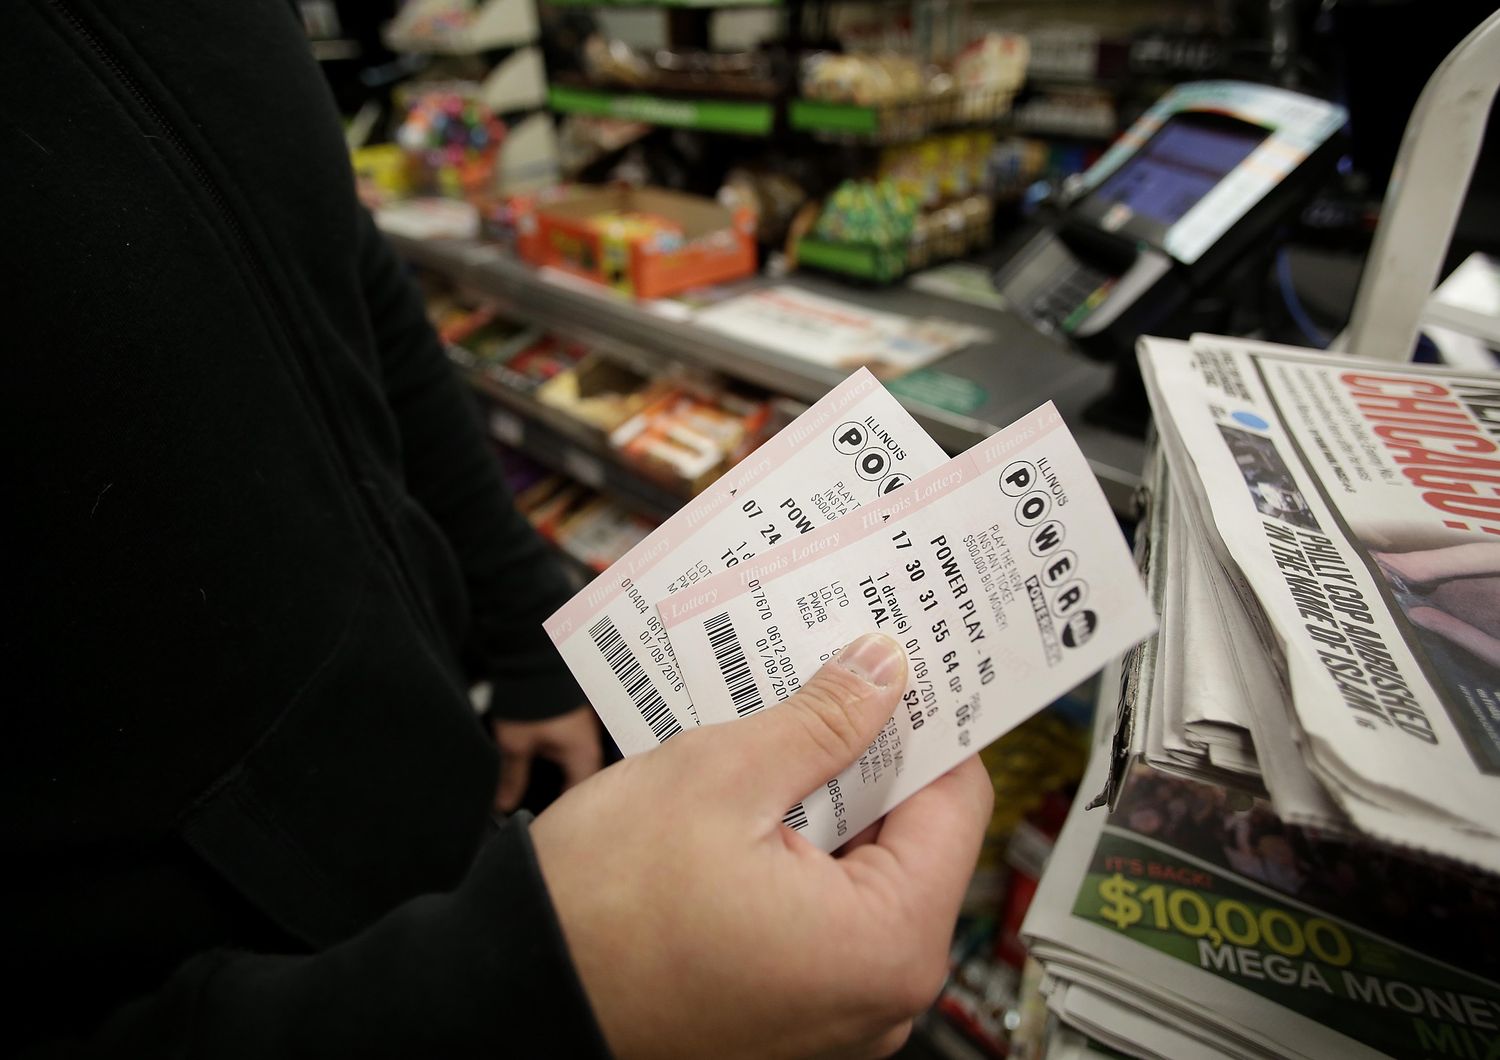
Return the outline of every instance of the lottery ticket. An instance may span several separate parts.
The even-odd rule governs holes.
[[[650,749],[699,722],[675,654],[653,605],[660,599],[690,589],[716,573],[749,561],[776,544],[802,536],[866,503],[892,493],[948,458],[869,371],[860,369],[675,514],[553,615],[544,626],[622,752],[627,755]]]
[[[909,796],[1073,687],[1154,629],[1153,612],[1117,523],[1077,444],[1050,403],[902,489],[814,531],[657,603],[702,723],[731,722],[787,698],[845,645],[867,631],[885,632],[905,646],[909,681],[896,712],[856,763],[789,810],[785,821],[823,849],[833,849]]]

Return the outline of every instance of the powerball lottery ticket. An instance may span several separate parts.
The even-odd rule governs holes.
[[[909,681],[897,710],[858,762],[788,811],[786,823],[830,851],[906,798],[1061,695],[1152,631],[1155,619],[1121,532],[1087,462],[1051,403],[900,490],[774,550],[657,603],[703,724],[732,721],[784,700],[845,645],[865,632],[885,632],[906,647]]]
[[[690,589],[712,575],[748,561],[777,544],[803,536],[858,507],[895,492],[948,458],[869,371],[861,368],[674,515],[548,619],[545,628],[622,752],[628,755],[647,750],[699,723],[676,657],[653,605],[660,599]]]

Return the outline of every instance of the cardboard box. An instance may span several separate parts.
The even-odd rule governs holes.
[[[558,268],[642,299],[659,298],[694,288],[746,277],[756,270],[755,217],[748,209],[731,210],[709,199],[660,189],[579,186],[542,196],[514,201],[519,255],[533,264]],[[610,217],[649,217],[663,222],[659,232],[644,235],[625,224],[613,236],[599,220]]]

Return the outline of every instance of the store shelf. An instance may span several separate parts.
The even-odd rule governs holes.
[[[1093,425],[1084,418],[1084,408],[1112,384],[1112,370],[1035,331],[1014,315],[902,286],[861,291],[832,279],[798,275],[788,282],[815,293],[888,312],[941,317],[987,329],[991,337],[888,385],[933,439],[952,453],[962,452],[1044,402],[1053,400],[1073,431],[1116,512],[1132,517],[1145,451],[1141,440]],[[685,315],[665,314],[583,283],[553,280],[498,248],[457,241],[421,242],[391,237],[408,260],[443,273],[456,283],[496,301],[503,311],[607,350],[646,351],[652,356],[700,366],[808,402],[816,401],[847,374],[694,325]],[[760,277],[735,286],[747,290],[774,282]]]
[[[774,128],[775,108],[771,102],[722,99],[691,99],[595,88],[585,88],[554,84],[549,91],[549,105],[555,112],[630,120],[660,126],[754,136],[767,136]]]
[[[550,468],[596,490],[633,511],[659,522],[674,514],[691,496],[683,487],[653,479],[646,471],[621,459],[592,428],[551,407],[476,372],[469,372],[469,381],[482,400],[487,428],[494,439]]]
[[[959,94],[894,104],[869,105],[805,98],[791,99],[788,109],[788,124],[791,129],[824,138],[891,143],[912,141],[943,130],[963,128],[988,128],[1007,118],[1014,93],[997,90],[972,90]]]

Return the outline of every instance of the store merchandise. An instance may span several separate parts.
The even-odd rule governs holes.
[[[1160,617],[1160,632],[1124,661],[1113,755],[1099,747],[1086,788],[1104,787],[1109,811],[1075,809],[1025,928],[1051,977],[1051,1010],[1105,1043],[1140,1056],[1211,1047],[1235,1056],[1463,1056],[1483,1047],[1500,1023],[1500,972],[1489,937],[1500,902],[1500,808],[1493,704],[1500,692],[1493,584],[1500,580],[1500,521],[1490,487],[1500,446],[1500,375],[1380,363],[1206,335],[1186,343],[1144,339],[1140,362],[1160,434],[1145,492],[1148,507],[1137,555]]]
[[[984,330],[937,317],[915,318],[877,310],[846,300],[827,297],[787,285],[775,285],[737,295],[699,310],[693,320],[699,325],[799,360],[845,370],[865,366],[881,376],[897,376],[922,366],[986,337]]]
[[[865,55],[857,54],[817,53],[803,61],[801,90],[805,98],[867,106],[920,101],[929,94],[929,86],[920,64],[908,56],[892,53]]]
[[[988,157],[995,146],[994,132],[987,130],[967,130],[933,136],[914,143],[890,147],[883,150],[877,174],[880,179],[892,181],[902,193],[915,198],[925,209],[986,189]]]
[[[597,497],[576,511],[556,528],[553,537],[559,548],[579,562],[601,573],[646,538],[656,526],[649,520],[601,497]]]
[[[502,363],[484,363],[481,368],[487,375],[521,392],[530,392],[549,380],[577,368],[589,354],[589,348],[583,344],[547,334],[537,336],[523,346]]]
[[[586,41],[583,51],[584,69],[592,83],[617,85],[629,88],[734,95],[764,96],[774,94],[775,85],[771,78],[771,61],[768,54],[758,51],[728,52],[689,48],[642,50],[622,41],[595,34]]]
[[[506,125],[479,99],[480,85],[471,82],[423,83],[403,93],[399,103],[405,113],[396,134],[396,143],[407,155],[412,187],[421,193],[474,200],[487,196],[492,190],[499,151],[507,133]]]
[[[747,210],[731,210],[712,200],[662,189],[619,186],[601,187],[573,186],[537,196],[517,198],[512,205],[520,255],[535,264],[557,268],[640,298],[659,298],[691,288],[737,279],[755,272],[754,216]]]
[[[603,571],[638,544],[654,529],[654,523],[566,476],[549,473],[530,460],[502,448],[502,462],[518,508],[542,536],[575,561],[596,571]]]
[[[972,42],[955,57],[951,65],[952,74],[957,88],[961,91],[984,90],[1015,91],[1021,88],[1026,78],[1030,60],[1030,44],[1026,37],[1016,34],[992,32],[985,34]]]
[[[537,401],[567,413],[571,417],[607,434],[640,412],[660,394],[664,385],[653,381],[634,369],[598,353],[590,353],[574,367],[558,372],[535,389]]]
[[[984,161],[988,183],[997,198],[1018,198],[1034,183],[1048,173],[1049,146],[1038,140],[1016,137],[1011,137],[995,143]],[[1081,172],[1083,167],[1073,171]]]
[[[537,462],[503,444],[495,444],[493,448],[500,463],[504,479],[513,497],[517,498],[518,511],[520,508],[520,498],[536,485],[546,479],[552,477],[552,472]]]
[[[916,196],[901,189],[896,182],[889,180],[874,182],[848,180],[839,185],[822,210],[812,232],[818,238],[835,243],[867,243],[882,248],[901,248],[911,241],[920,202]]]
[[[1113,97],[1104,93],[1085,90],[1056,90],[1030,98],[1016,108],[1014,118],[1017,129],[1044,135],[1057,135],[1111,140],[1119,131],[1118,113]]]
[[[974,41],[959,53],[948,67],[924,64],[903,53],[818,52],[805,57],[801,66],[800,97],[790,111],[791,126],[826,139],[888,143],[907,142],[939,129],[960,124],[994,123],[1008,112],[1013,97],[1025,79],[1027,48],[1023,38],[1005,34],[989,34]]]
[[[564,173],[576,174],[597,161],[622,149],[646,136],[652,127],[642,122],[590,115],[570,114],[562,122],[559,131],[559,161]]]
[[[386,27],[382,36],[393,51],[432,54],[473,54],[492,49],[526,44],[536,39],[538,28],[535,5],[527,0],[403,0],[395,17]]]
[[[1048,81],[1067,82],[1086,82],[1108,74],[1107,68],[1100,63],[1105,47],[1101,28],[1083,23],[1058,23],[1034,27],[1027,33],[1029,73],[1032,77]]]
[[[990,243],[993,206],[989,195],[975,192],[983,184],[986,158],[994,136],[983,133],[953,133],[897,148],[884,150],[878,181],[843,181],[825,203],[810,230],[796,242],[797,263],[878,282],[890,282],[913,270],[958,257]]]
[[[574,514],[593,501],[595,494],[588,486],[561,475],[554,475],[542,480],[517,499],[517,506],[542,536],[555,541],[559,527]]]
[[[683,389],[670,390],[610,433],[610,443],[625,459],[661,476],[677,481],[687,492],[696,493],[735,463],[759,440],[760,432],[769,417],[769,407],[765,402],[744,400],[724,391],[711,398]]]
[[[416,240],[461,239],[475,239],[480,231],[480,213],[471,203],[452,199],[427,197],[401,199],[383,204],[373,213],[382,232]]]
[[[410,195],[414,189],[407,153],[397,144],[385,143],[358,148],[352,152],[351,159],[356,179],[357,192],[361,203],[372,210]]]
[[[717,196],[719,203],[732,210],[746,209],[755,217],[757,241],[764,245],[776,245],[784,241],[796,215],[807,201],[807,191],[787,173],[774,168],[737,167],[727,174]]]

